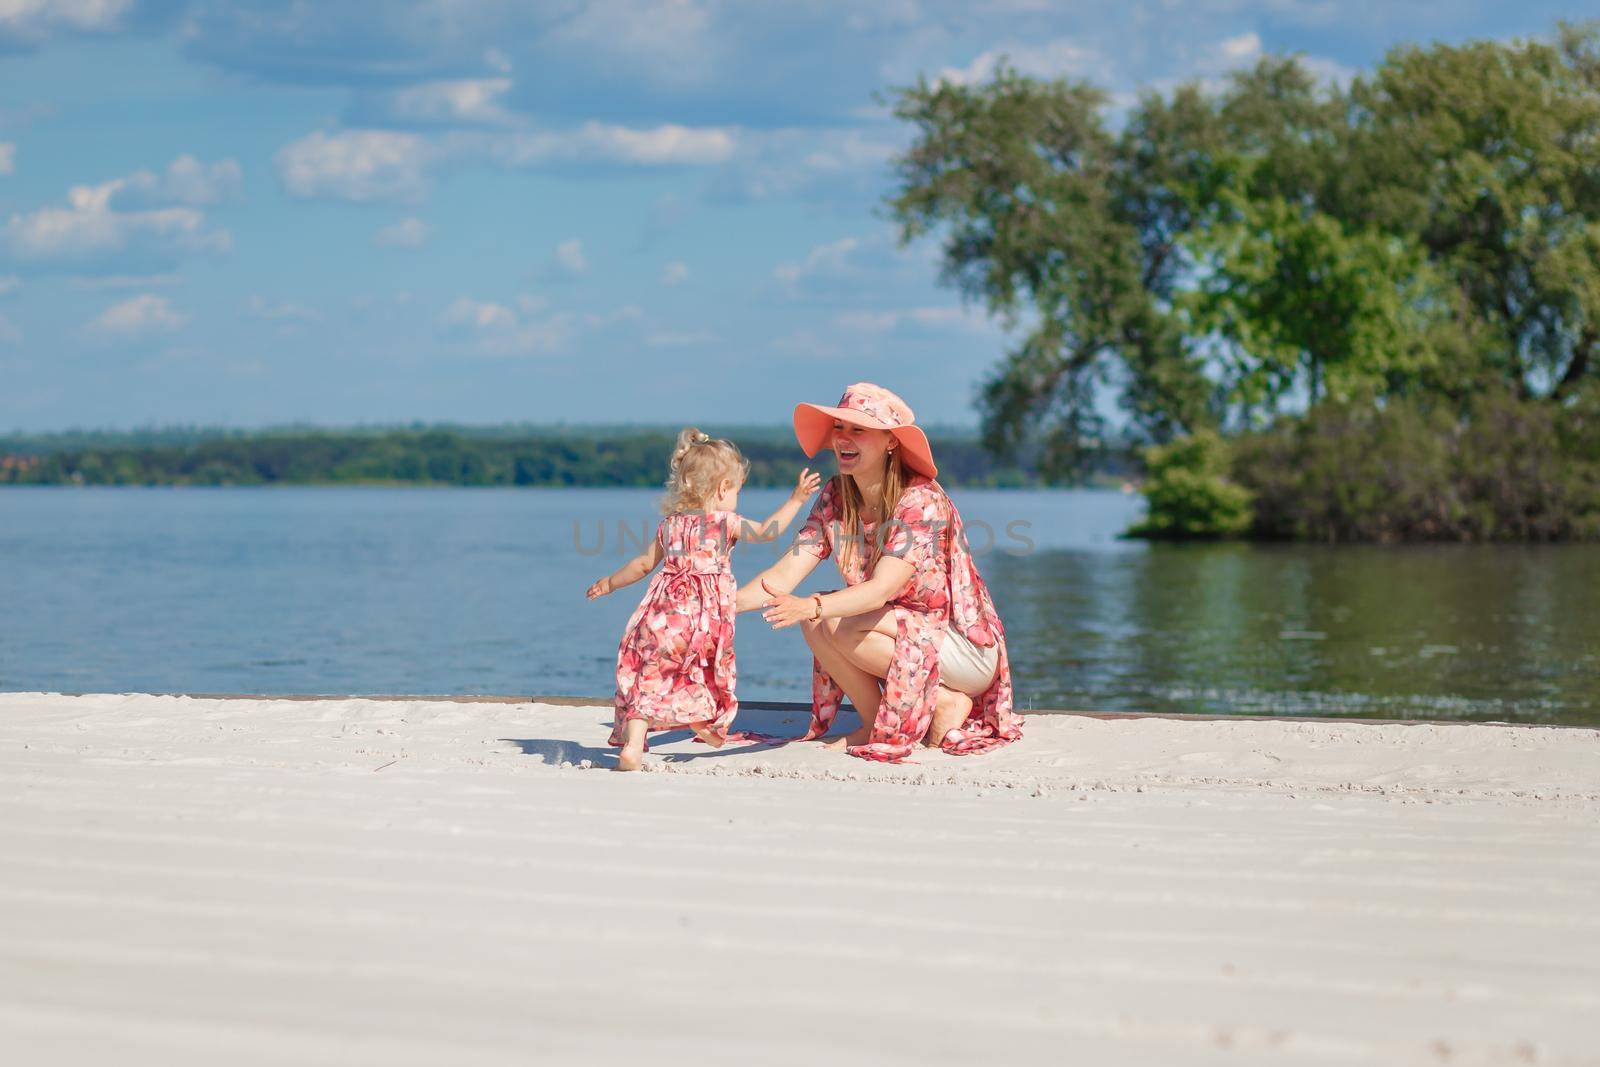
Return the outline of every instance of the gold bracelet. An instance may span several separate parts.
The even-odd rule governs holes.
[[[814,593],[812,597],[816,605],[816,613],[812,621],[820,621],[823,616],[823,607],[820,593]]]

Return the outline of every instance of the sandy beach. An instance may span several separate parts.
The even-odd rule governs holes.
[[[870,765],[806,745],[703,747],[678,734],[655,741],[645,774],[609,774],[608,707],[349,699],[305,701],[3,694],[0,706],[0,1024],[9,1062],[32,1064],[520,1064],[534,1062],[1264,1064],[1600,1064],[1600,731],[1486,726],[1031,716],[1024,742],[978,759],[928,754],[905,766]],[[746,711],[741,726],[790,734],[798,717]]]

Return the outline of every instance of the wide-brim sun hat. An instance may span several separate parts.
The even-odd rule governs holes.
[[[806,403],[798,404],[794,411],[793,421],[798,442],[808,457],[816,455],[830,440],[835,420],[890,432],[898,442],[903,463],[912,470],[932,478],[938,475],[926,434],[914,422],[914,411],[896,394],[873,383],[856,383],[847,387],[837,406],[829,407]]]

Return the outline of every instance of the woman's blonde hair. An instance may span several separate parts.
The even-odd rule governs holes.
[[[891,530],[891,522],[906,486],[908,476],[897,448],[886,451],[881,510],[864,573],[870,575],[881,557],[885,541]],[[854,557],[854,553],[866,545],[861,511],[863,499],[853,477],[840,473],[834,476],[836,500],[840,510],[840,539],[837,549],[842,563]]]
[[[749,474],[749,463],[731,441],[713,438],[696,428],[688,427],[679,434],[670,463],[671,473],[666,483],[667,492],[661,503],[661,510],[666,514],[706,510],[706,504],[716,495],[718,484],[726,476],[741,486]]]

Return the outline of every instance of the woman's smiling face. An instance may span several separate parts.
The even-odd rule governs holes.
[[[893,441],[893,434],[888,431],[862,427],[835,419],[831,440],[841,473],[853,474],[859,471],[880,471],[884,466],[886,453]]]

